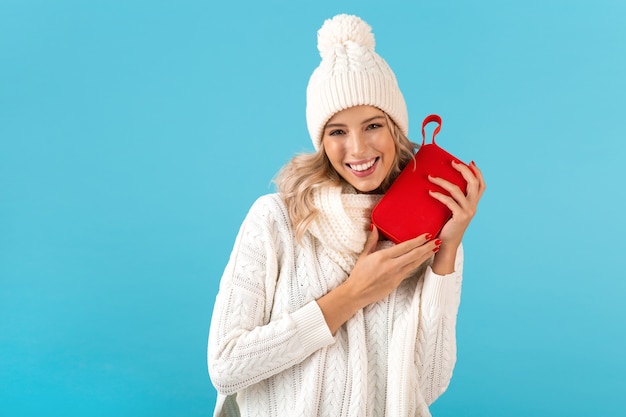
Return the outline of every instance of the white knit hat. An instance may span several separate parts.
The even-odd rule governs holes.
[[[342,14],[326,20],[318,32],[318,47],[322,60],[311,76],[307,89],[306,115],[308,129],[316,151],[320,146],[324,127],[330,118],[337,112],[358,105],[372,105],[386,112],[404,133],[408,136],[408,115],[405,102],[394,75],[387,63],[375,52],[375,39],[370,26],[357,16]]]

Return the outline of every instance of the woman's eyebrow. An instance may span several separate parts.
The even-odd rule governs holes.
[[[377,115],[363,121],[361,124],[366,124],[372,121],[380,118],[384,118],[384,116],[382,115]]]
[[[325,128],[338,127],[343,127],[347,126],[346,124],[338,123],[328,123]]]
[[[365,124],[369,123],[374,120],[382,118],[384,118],[384,116],[382,115],[377,115],[372,117],[371,117],[361,122],[361,124]],[[348,124],[340,123],[328,123],[326,126],[326,128],[337,127],[346,127],[347,125]]]

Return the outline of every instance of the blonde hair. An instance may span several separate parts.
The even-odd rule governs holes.
[[[317,216],[318,212],[313,203],[313,194],[316,189],[329,186],[339,186],[347,183],[335,170],[327,156],[322,142],[317,152],[297,155],[280,170],[275,180],[279,192],[286,205],[290,219],[296,233],[296,237],[299,242],[307,229]],[[391,170],[376,192],[384,194],[401,171],[413,158],[417,145],[409,140],[385,112],[385,117],[395,145],[395,155]]]

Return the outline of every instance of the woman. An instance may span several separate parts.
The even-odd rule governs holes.
[[[415,146],[407,139],[408,121],[406,106],[392,71],[374,49],[374,39],[369,26],[356,16],[340,15],[326,21],[318,33],[318,45],[322,61],[312,75],[307,88],[307,124],[316,152],[297,156],[281,170],[277,179],[279,193],[263,196],[254,203],[241,227],[220,284],[209,333],[208,358],[210,376],[219,393],[215,416],[429,416],[428,406],[448,387],[456,357],[455,325],[460,298],[463,258],[461,239],[472,218],[486,185],[479,169],[472,163],[474,174],[462,164],[455,167],[469,183],[465,191],[440,178],[429,179],[450,192],[450,196],[432,191],[431,196],[450,208],[453,214],[438,236],[421,236],[398,245],[385,241],[370,224],[371,210],[405,165],[411,160]]]

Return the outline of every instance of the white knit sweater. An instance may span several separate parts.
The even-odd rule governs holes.
[[[384,299],[361,310],[332,336],[316,300],[343,282],[348,276],[321,241],[307,232],[301,245],[297,242],[284,204],[276,193],[260,197],[251,208],[241,227],[220,284],[211,323],[208,348],[209,375],[219,394],[214,416],[304,417],[431,416],[428,407],[448,386],[456,359],[456,317],[460,300],[463,256],[462,247],[457,254],[455,272],[445,276],[436,275],[426,264]]]

